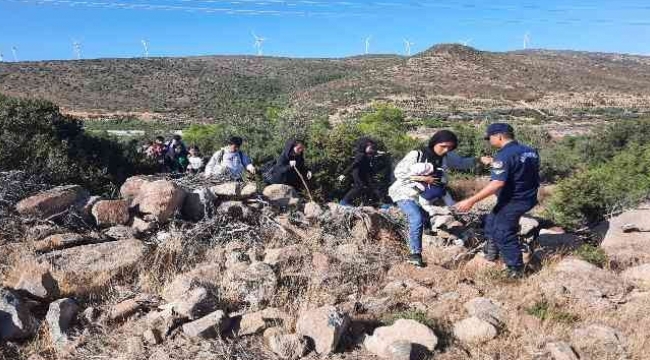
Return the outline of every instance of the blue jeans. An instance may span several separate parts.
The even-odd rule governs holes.
[[[519,221],[522,215],[523,215],[535,206],[536,201],[512,201],[502,204],[498,203],[493,210],[487,217],[485,223],[485,235],[495,243],[506,265],[511,268],[522,268],[524,264],[518,235],[519,231]]]
[[[409,245],[411,254],[421,254],[422,250],[422,238],[424,227],[429,221],[429,216],[414,200],[402,200],[397,202],[397,204],[401,211],[406,215],[409,226]]]

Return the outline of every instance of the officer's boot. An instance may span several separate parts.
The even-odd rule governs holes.
[[[485,259],[493,262],[497,260],[499,256],[499,251],[495,241],[491,239],[487,239],[483,250]]]

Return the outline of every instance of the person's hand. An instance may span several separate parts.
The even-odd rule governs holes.
[[[295,168],[297,163],[296,162],[295,160],[291,160],[290,162],[289,160],[289,166]]]
[[[306,177],[308,180],[312,180],[311,179],[313,175],[311,171],[308,171],[306,175]]]
[[[250,173],[254,175],[255,173],[256,175],[256,168],[251,164],[249,164],[246,168]]]
[[[471,199],[466,199],[464,200],[459,202],[455,204],[454,208],[458,211],[461,212],[466,212],[470,211],[475,204]]]
[[[410,180],[418,182],[422,182],[426,183],[430,185],[438,184],[440,181],[440,179],[433,176],[412,176],[411,175]]]
[[[486,166],[490,166],[493,162],[493,158],[489,156],[484,156],[480,158],[480,162],[484,165]]]
[[[338,177],[338,181],[341,182],[343,182],[345,180],[346,176],[345,175],[341,175]]]

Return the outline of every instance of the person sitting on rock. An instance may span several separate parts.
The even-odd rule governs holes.
[[[196,174],[202,169],[204,164],[203,159],[200,153],[198,146],[194,145],[189,147],[188,152],[189,152],[188,161],[187,171],[191,174]]]
[[[243,143],[243,138],[235,136],[230,138],[227,146],[214,153],[206,166],[204,176],[227,176],[236,181],[239,181],[243,179],[244,172],[247,171],[252,174],[256,174],[256,169],[251,160],[245,153],[240,150]]]
[[[363,137],[357,141],[355,149],[355,154],[353,162],[348,169],[344,171],[344,174],[351,173],[353,181],[352,187],[345,195],[339,204],[346,206],[352,206],[353,201],[361,196],[381,202],[385,201],[385,196],[379,188],[374,184],[373,179],[376,174],[375,159],[377,152],[377,145],[375,141],[367,137]],[[345,180],[345,175],[339,175],[339,181]]]
[[[271,170],[270,178],[268,182],[271,184],[283,184],[291,186],[297,189],[304,187],[301,177],[306,180],[310,180],[312,177],[312,173],[306,167],[304,158],[305,144],[303,140],[292,140],[287,141],[282,153]]]

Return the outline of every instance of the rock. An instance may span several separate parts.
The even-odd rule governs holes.
[[[26,239],[33,241],[37,241],[45,238],[52,235],[65,232],[57,226],[46,224],[39,225],[31,226],[26,229]]]
[[[314,202],[309,202],[305,204],[304,211],[305,217],[308,219],[317,219],[321,217],[324,213],[324,212],[318,203]]]
[[[438,229],[443,227],[448,228],[449,228],[451,224],[455,222],[455,219],[453,215],[440,215],[432,217],[432,221],[431,228],[433,230]]]
[[[593,359],[618,359],[627,358],[625,347],[625,340],[620,332],[610,327],[597,324],[593,324],[580,328],[574,330],[571,336],[571,340],[578,351],[580,358]]]
[[[405,340],[401,340],[392,343],[388,345],[388,351],[390,359],[397,360],[412,360],[414,351],[413,348],[413,344],[410,342]]]
[[[579,360],[578,356],[575,353],[569,344],[565,342],[560,341],[558,342],[550,342],[546,344],[546,349],[550,354],[553,360]]]
[[[222,277],[222,272],[220,264],[205,264],[197,267],[189,272],[177,275],[172,282],[166,285],[163,290],[162,295],[163,299],[170,303],[176,302],[181,300],[192,290],[199,287],[215,287],[219,285]]]
[[[128,201],[122,200],[100,200],[92,207],[92,214],[97,225],[101,227],[120,225],[124,225],[128,223],[130,219],[129,209],[129,205]]]
[[[229,268],[224,275],[221,286],[227,294],[231,294],[239,301],[246,301],[254,309],[266,304],[273,298],[277,289],[278,281],[273,268],[268,264],[261,262],[254,262],[247,267],[242,269],[238,268]]]
[[[467,272],[474,273],[479,273],[484,272],[491,269],[497,269],[501,268],[503,264],[499,262],[488,261],[485,257],[483,253],[477,253],[470,261],[465,264],[464,268]]]
[[[535,219],[530,217],[524,216],[523,215],[520,219],[519,224],[520,227],[519,234],[520,235],[525,237],[530,235],[540,226],[539,222]]]
[[[214,309],[216,299],[212,299],[207,290],[202,287],[194,289],[184,296],[173,303],[173,308],[178,314],[191,320],[196,319]]]
[[[264,197],[266,197],[273,206],[281,207],[294,206],[298,204],[300,200],[296,191],[293,187],[287,185],[279,184],[274,184],[268,186],[264,188],[263,193]]]
[[[119,358],[115,360],[122,360],[138,358],[144,355],[145,351],[143,340],[137,336],[133,336],[126,339],[126,349],[129,356],[126,358]]]
[[[266,250],[264,259],[264,263],[268,264],[272,266],[285,267],[288,265],[301,263],[304,259],[309,253],[307,249],[303,246],[299,245],[291,245],[286,247]]]
[[[402,319],[398,319],[393,325],[381,327],[375,329],[372,336],[367,336],[364,342],[364,346],[367,350],[376,355],[383,358],[394,359],[396,355],[408,359],[404,354],[412,352],[411,346],[406,345],[416,344],[424,348],[430,352],[433,352],[438,342],[438,338],[430,328],[414,320]]]
[[[70,185],[57,187],[37,194],[22,200],[16,204],[16,209],[19,214],[25,217],[30,217],[46,219],[56,215],[74,206],[82,207],[85,203],[89,195],[86,190],[77,185]]]
[[[58,296],[59,291],[58,284],[49,271],[48,267],[42,265],[37,267],[31,266],[25,267],[21,273],[20,277],[13,287],[17,292],[32,297],[42,300],[52,299]]]
[[[34,250],[37,252],[46,252],[88,244],[96,242],[100,242],[99,240],[86,236],[74,233],[65,233],[61,234],[57,234],[46,237],[45,239],[34,242]]]
[[[197,320],[183,325],[182,330],[185,334],[191,337],[211,338],[215,338],[221,334],[228,326],[229,322],[225,312],[218,310]]]
[[[14,292],[8,289],[0,288],[0,341],[13,341],[28,338],[36,334],[38,327],[38,321],[33,317],[27,304]]]
[[[427,287],[419,285],[418,283],[412,280],[395,280],[386,285],[382,291],[383,293],[392,297],[403,296],[408,296],[411,300],[425,301],[430,300],[436,297],[437,293],[433,290]]]
[[[498,328],[504,326],[506,322],[506,312],[498,305],[490,299],[482,297],[477,297],[464,304],[464,306],[470,316],[476,317],[489,323]]]
[[[454,268],[463,258],[463,254],[467,252],[467,248],[463,246],[452,245],[450,246],[432,246],[431,245],[423,247],[423,256],[426,263],[441,266],[447,268]]]
[[[296,332],[300,335],[308,337],[312,339],[315,345],[315,349],[317,353],[322,355],[331,353],[335,351],[342,335],[346,331],[350,321],[347,315],[339,312],[337,308],[333,306],[325,306],[323,307],[307,311],[300,316],[296,325]]]
[[[280,359],[293,360],[299,359],[308,353],[308,344],[305,338],[295,334],[272,334],[268,336],[265,336],[266,343],[270,350],[277,355]]]
[[[614,274],[589,263],[585,261],[573,258],[566,258],[561,261],[548,273],[541,278],[540,287],[546,297],[560,302],[567,299],[573,299],[589,306],[594,306],[604,308],[612,307],[622,299],[627,291],[625,284]]]
[[[210,190],[206,189],[196,189],[189,193],[188,193],[184,201],[181,211],[183,218],[192,221],[199,221],[207,216],[211,216],[216,198]]]
[[[352,227],[351,233],[354,238],[363,241],[376,238],[380,231],[385,221],[381,214],[373,208],[368,208],[364,207],[363,210],[364,216],[358,218]]]
[[[253,196],[257,193],[257,187],[255,183],[227,182],[225,183],[213,186],[210,190],[213,195],[219,198],[222,198],[234,200],[244,200],[248,199]]]
[[[144,342],[150,345],[157,345],[163,342],[162,337],[160,333],[155,329],[149,329],[144,332],[142,336],[143,336],[143,338]]]
[[[650,263],[629,268],[624,271],[621,275],[624,279],[632,283],[638,287],[646,290],[650,290]]]
[[[101,196],[90,196],[85,203],[81,208],[81,212],[85,219],[91,221],[93,220],[92,210],[95,205],[96,204],[103,199],[102,198]]]
[[[182,207],[186,195],[183,189],[182,189],[172,182],[164,180],[159,180],[151,182],[147,182],[143,184],[138,194],[133,201],[132,206],[137,206],[139,211],[143,213],[148,214],[159,222],[163,223],[170,219],[173,214]]]
[[[100,312],[97,308],[93,307],[88,307],[83,311],[82,316],[86,323],[91,324],[95,322],[99,319],[100,313]]]
[[[269,308],[257,312],[244,314],[238,321],[236,332],[239,336],[253,335],[262,332],[270,326],[277,326],[288,325],[290,319],[289,315],[275,308]]]
[[[117,276],[123,276],[138,265],[144,256],[144,245],[138,240],[133,239],[81,246],[68,249],[60,250],[39,256],[39,260],[51,263],[54,278],[58,281],[59,285],[64,293],[70,293],[81,294],[98,287],[104,286]],[[64,289],[61,284],[66,285]]]
[[[72,326],[79,311],[79,307],[73,299],[64,298],[51,303],[46,316],[46,321],[48,325],[50,336],[55,347],[60,350],[64,349],[69,344],[70,340],[69,335],[71,326]]]
[[[135,230],[138,233],[144,233],[152,231],[155,229],[155,223],[151,222],[148,222],[144,220],[139,217],[134,217],[132,223],[131,228]]]
[[[137,235],[137,231],[133,228],[121,225],[117,225],[119,226],[114,226],[107,229],[102,233],[110,238],[117,240],[128,240],[133,239]]]
[[[110,322],[123,321],[136,314],[140,310],[142,306],[138,299],[127,299],[117,304],[113,305],[110,309],[108,313],[108,319]]]
[[[225,201],[218,206],[217,211],[219,213],[227,216],[234,219],[248,219],[251,214],[251,209],[246,206],[243,202],[239,201]]]
[[[122,197],[126,200],[131,201],[136,198],[139,193],[141,192],[143,185],[155,181],[157,178],[154,176],[144,176],[140,175],[128,178],[123,184],[120,189],[120,193]]]
[[[453,330],[454,336],[462,342],[470,344],[477,344],[489,341],[497,336],[497,330],[493,325],[476,317],[470,317],[454,324]]]
[[[624,225],[631,224],[640,229],[650,229],[650,209],[647,205],[642,208],[634,210],[627,211],[613,218],[609,222],[609,227],[601,244],[602,249],[606,252],[613,267],[622,270],[632,266],[650,263],[650,237],[647,232],[624,232]]]
[[[145,321],[150,330],[159,335],[163,339],[167,338],[171,333],[174,329],[181,325],[186,319],[181,316],[174,311],[173,308],[169,308],[162,311],[148,313],[145,317]]]

